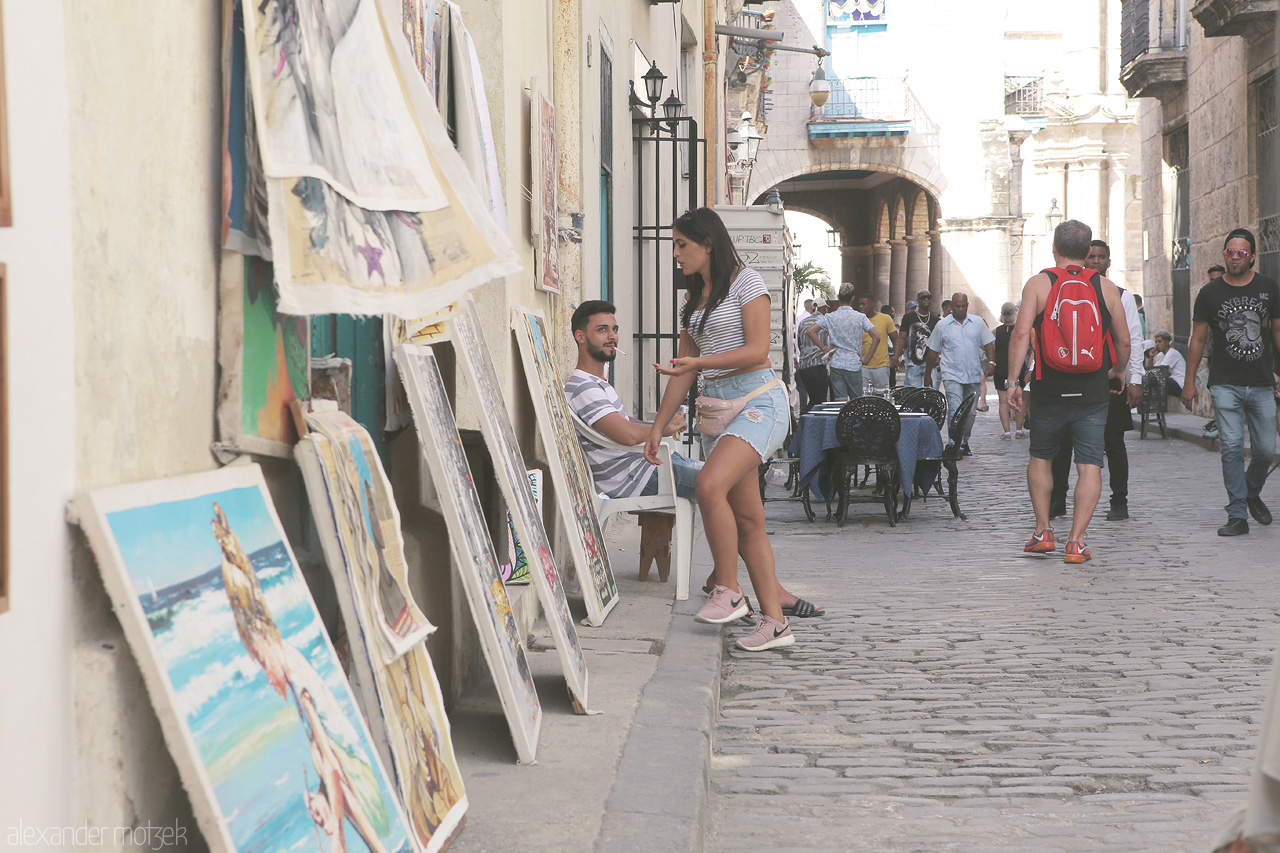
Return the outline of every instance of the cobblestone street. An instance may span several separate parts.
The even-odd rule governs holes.
[[[1217,454],[1183,441],[1130,438],[1130,522],[1106,522],[1107,481],[1088,541],[1095,560],[1083,566],[1065,566],[1060,555],[1033,558],[1020,552],[1033,524],[1025,489],[1026,441],[1001,442],[994,398],[974,429],[974,456],[961,463],[961,505],[969,521],[955,520],[941,498],[914,504],[910,520],[890,529],[878,504],[854,504],[848,526],[805,521],[799,502],[769,502],[766,507],[783,584],[827,610],[826,617],[794,621],[797,643],[786,651],[751,655],[731,646],[740,629],[727,630],[720,713],[714,736],[707,849],[981,851],[1206,850],[1219,825],[1244,798],[1277,626],[1276,552],[1280,528],[1252,525],[1252,534],[1232,540],[1216,537],[1226,504]],[[1263,498],[1280,501],[1272,485]]]

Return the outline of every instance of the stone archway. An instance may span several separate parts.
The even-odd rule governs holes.
[[[787,208],[816,216],[842,235],[840,280],[853,282],[859,294],[871,295],[878,306],[889,304],[900,317],[907,302],[920,290],[929,289],[931,275],[930,256],[934,243],[930,226],[936,224],[937,187],[895,165],[882,168],[833,168],[829,165],[805,164],[774,184],[764,186],[761,195],[777,187]]]

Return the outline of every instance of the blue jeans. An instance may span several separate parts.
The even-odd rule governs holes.
[[[925,365],[915,365],[907,363],[905,367],[905,376],[904,385],[914,387],[923,387],[923,382],[925,371]],[[941,381],[939,368],[935,368],[933,374],[933,387],[941,391]]]
[[[1246,499],[1259,496],[1268,474],[1270,461],[1276,450],[1276,402],[1273,389],[1267,386],[1214,385],[1209,389],[1218,430],[1223,478],[1229,500],[1226,509],[1229,517],[1247,519]],[[1246,469],[1244,462],[1244,435],[1247,423],[1252,459]]]
[[[673,467],[674,483],[676,496],[696,502],[695,484],[697,476],[704,464],[702,461],[694,460],[680,454],[673,453],[671,459]],[[656,495],[658,491],[658,479],[659,471],[655,468],[649,481],[640,493],[640,497]]]
[[[947,404],[947,422],[949,430],[952,418],[963,400],[971,393],[978,394],[980,389],[980,383],[963,383],[950,380],[943,380]],[[975,408],[970,410],[968,417],[965,422],[960,444],[968,444],[976,414],[976,403]],[[949,434],[946,442],[952,443]]]
[[[862,370],[847,370],[831,367],[830,372],[830,381],[833,400],[850,399],[863,396],[864,388]]]

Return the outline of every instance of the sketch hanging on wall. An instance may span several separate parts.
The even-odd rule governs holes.
[[[367,431],[342,411],[307,413],[309,432],[294,451],[303,475],[326,560],[332,574],[348,636],[355,683],[361,687],[361,702],[387,766],[391,769],[417,842],[429,853],[442,849],[461,825],[468,803],[453,751],[451,730],[437,679],[423,637],[394,657],[370,638],[385,632],[385,613],[394,611],[399,602],[410,602],[399,515],[378,456]],[[422,616],[420,624],[434,631]]]
[[[448,528],[455,562],[481,642],[521,763],[534,762],[542,716],[524,646],[502,582],[497,558],[457,427],[432,350],[426,347],[415,348],[411,356],[405,346],[397,348],[395,356],[409,396],[422,455],[434,483]]]
[[[287,0],[255,0],[244,3],[248,66],[264,169],[269,177],[312,177],[321,179],[359,206],[377,210],[431,211],[449,205],[421,138],[413,108],[406,96],[374,0],[352,0],[324,5]]]
[[[219,359],[220,381],[217,415],[219,441],[214,450],[236,453],[253,453],[287,457],[298,436],[289,411],[290,402],[310,397],[310,325],[305,318],[281,314],[277,309],[271,264],[261,259],[224,250],[219,275]]]
[[[488,210],[487,196],[479,191],[453,144],[405,38],[397,32],[404,19],[394,0],[362,0],[303,9],[285,0],[266,0],[245,7],[251,89],[268,201],[268,226],[281,312],[293,314],[389,314],[414,319],[440,311],[471,288],[521,268],[513,247]]]
[[[534,142],[532,155],[534,180],[533,187],[534,206],[530,222],[534,222],[537,252],[537,273],[535,282],[539,289],[560,294],[558,254],[558,218],[557,201],[558,179],[554,107],[538,89],[535,80],[531,85],[533,94],[531,138]]]
[[[545,450],[548,458],[557,505],[566,528],[574,563],[587,607],[587,624],[595,626],[602,624],[609,611],[617,604],[618,592],[592,501],[593,483],[584,461],[568,411],[561,381],[541,312],[516,307],[513,311],[513,324],[519,344],[525,375],[531,394]]]
[[[509,509],[506,514],[510,565],[504,567],[504,584],[528,584],[530,580],[530,572],[527,554],[519,539],[511,513]],[[542,486],[542,470],[533,469],[526,472],[534,502],[536,513],[539,520],[543,519]]]
[[[588,673],[579,640],[547,534],[532,491],[500,383],[492,362],[475,303],[469,297],[450,318],[456,353],[474,393],[475,407],[497,479],[530,565],[530,572],[550,628],[578,712],[585,713],[588,708]],[[424,348],[401,347],[396,358],[401,362],[428,358]],[[429,402],[416,400],[411,391],[410,402],[425,409]]]
[[[294,850],[416,850],[404,816],[277,517],[258,466],[244,464],[209,473],[91,491],[75,498],[71,512],[87,534],[113,605],[131,645],[205,840],[218,853]]]
[[[248,95],[243,10],[240,0],[223,0],[222,70],[223,102],[222,248],[271,260],[265,179],[262,172],[252,100]]]

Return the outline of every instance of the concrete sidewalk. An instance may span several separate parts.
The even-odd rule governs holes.
[[[647,583],[638,581],[639,530],[631,516],[621,516],[606,539],[621,598],[601,628],[578,627],[588,666],[590,703],[600,715],[575,716],[545,620],[537,623],[528,655],[544,713],[536,765],[518,766],[508,729],[491,684],[470,692],[451,715],[454,742],[469,800],[467,823],[450,848],[461,853],[480,851],[701,851],[708,788],[711,735],[717,708],[722,646],[719,627],[697,624],[691,618],[704,599],[700,589],[709,557],[698,527],[690,600],[674,602],[675,578],[660,584],[654,568]]]

